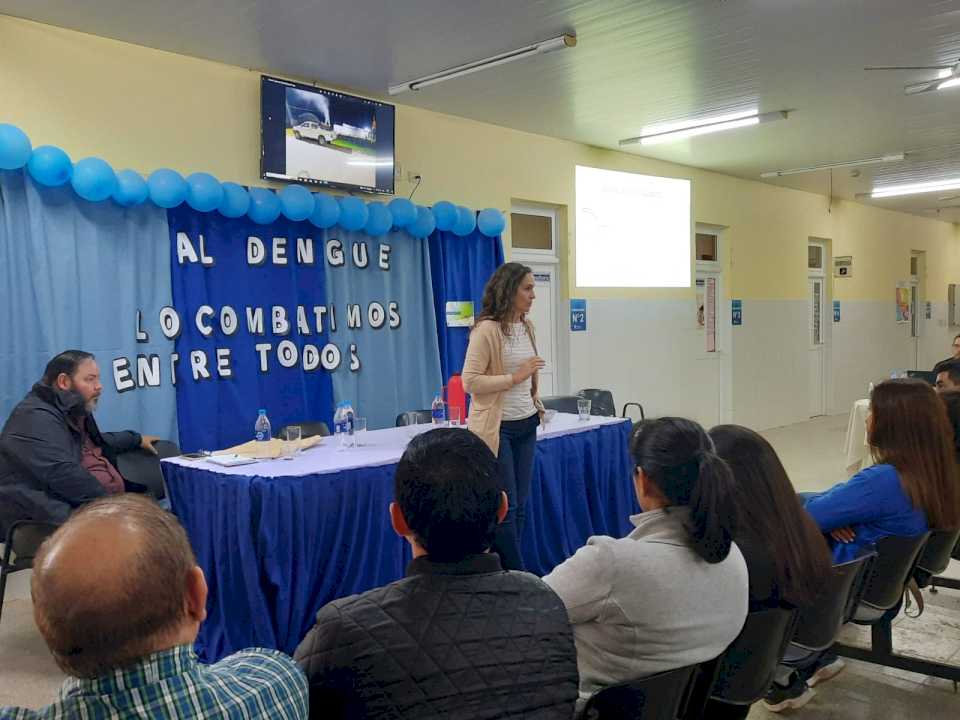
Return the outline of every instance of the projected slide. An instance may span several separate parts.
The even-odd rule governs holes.
[[[686,179],[667,178],[578,166],[576,170],[576,284],[580,287],[691,287],[691,182]]]

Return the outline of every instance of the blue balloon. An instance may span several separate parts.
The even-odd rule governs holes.
[[[199,212],[209,212],[218,208],[223,199],[223,189],[218,179],[206,172],[200,172],[192,174],[186,178],[187,188],[186,200],[189,206]]]
[[[253,187],[249,189],[250,201],[250,205],[247,216],[256,223],[263,225],[272,223],[279,217],[281,210],[281,205],[278,196],[272,191],[265,188]]]
[[[417,212],[417,216],[413,223],[406,229],[414,238],[425,238],[432,234],[437,227],[434,213],[428,208],[421,206],[416,206]]]
[[[506,222],[504,215],[500,210],[493,208],[487,208],[480,211],[477,218],[477,227],[483,235],[490,237],[496,237],[500,236],[505,228]]]
[[[151,200],[158,206],[164,208],[172,208],[178,206],[185,200],[188,189],[187,183],[179,173],[171,169],[161,168],[152,172],[147,181]]]
[[[117,182],[115,173],[109,164],[100,158],[90,157],[80,160],[75,164],[71,180],[72,185],[75,191],[81,198],[93,202],[99,202],[105,200],[111,196],[116,188]]]
[[[125,169],[117,172],[117,185],[112,195],[113,200],[122,207],[130,207],[142,204],[149,195],[149,189],[147,183],[139,173],[129,169]]]
[[[407,227],[416,220],[417,214],[417,210],[415,204],[407,198],[398,197],[390,201],[387,206],[392,215],[394,226],[402,229]]]
[[[443,231],[448,231],[452,230],[458,218],[457,211],[457,206],[447,201],[440,201],[433,206],[432,211],[436,221],[436,229]]]
[[[17,127],[9,124],[0,124],[0,169],[7,170],[13,170],[21,168],[28,163],[31,156],[31,144],[27,135]]]
[[[217,209],[222,216],[229,218],[238,218],[246,215],[250,206],[250,197],[246,189],[238,184],[231,182],[222,182],[223,197]]]
[[[355,231],[364,228],[367,222],[369,213],[367,208],[364,202],[358,198],[348,196],[339,199],[340,209],[339,225],[346,230],[351,231]]]
[[[37,183],[49,187],[58,187],[63,185],[72,178],[73,165],[68,155],[59,147],[45,145],[34,149],[27,164],[28,172]]]
[[[312,224],[318,228],[323,229],[327,229],[336,225],[340,217],[340,206],[336,199],[328,195],[321,193],[316,193],[314,196],[314,209],[309,219]]]
[[[279,197],[281,205],[281,209],[284,216],[293,221],[302,221],[308,219],[312,214],[314,210],[314,200],[313,196],[308,189],[301,185],[289,185],[280,192]]]
[[[377,237],[386,234],[392,227],[394,222],[392,214],[385,204],[378,202],[371,202],[367,204],[368,215],[368,219],[364,229],[367,234],[373,237]]]
[[[458,236],[463,237],[470,235],[476,228],[476,217],[473,210],[462,206],[457,206],[457,220],[453,228],[453,232]]]

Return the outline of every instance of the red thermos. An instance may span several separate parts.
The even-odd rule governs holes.
[[[448,381],[447,392],[447,396],[448,408],[460,407],[460,416],[464,421],[467,417],[466,398],[460,374],[453,374]]]

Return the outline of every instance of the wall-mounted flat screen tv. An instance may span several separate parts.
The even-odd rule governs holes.
[[[395,107],[389,104],[262,75],[261,82],[261,178],[387,194],[394,193],[394,145]]]

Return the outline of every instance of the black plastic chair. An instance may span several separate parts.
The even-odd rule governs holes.
[[[931,385],[935,385],[937,373],[932,371],[916,370],[908,370],[906,374],[908,378],[920,379],[925,381]]]
[[[3,556],[0,562],[0,616],[1,618],[7,577],[10,573],[32,568],[34,558],[42,542],[55,531],[58,525],[51,523],[28,520],[22,520],[14,523],[6,535]]]
[[[281,427],[276,437],[280,439],[285,439],[285,431],[290,427],[299,426],[301,429],[301,439],[317,436],[326,437],[330,436],[330,432],[326,423],[322,421],[304,421],[306,422],[292,423]]]
[[[798,610],[790,608],[771,608],[748,613],[743,629],[734,641],[714,663],[715,667],[712,675],[708,676],[711,686],[707,694],[710,700],[737,705],[749,705],[765,697],[774,679],[778,665],[794,633],[798,618]],[[690,717],[709,717],[705,714]]]
[[[578,396],[591,401],[591,415],[600,416],[612,417],[616,416],[616,409],[613,397],[612,392],[608,390],[587,388],[579,391]]]
[[[700,665],[693,665],[664,672],[641,679],[604,688],[589,698],[580,717],[586,720],[676,720],[684,715]]]
[[[947,569],[960,541],[960,528],[953,530],[933,530],[917,561],[913,576],[919,588],[924,588],[933,584],[937,576]]]
[[[931,592],[936,594],[937,588],[942,587],[956,590],[960,590],[960,580],[953,578],[944,577],[939,575],[931,578]],[[960,541],[958,541],[952,553],[952,559],[960,560]]]
[[[432,422],[432,410],[417,410],[402,413],[396,417],[395,427],[400,427],[412,425],[427,424]]]
[[[541,399],[545,408],[555,410],[558,412],[573,414],[579,414],[577,402],[580,398],[577,396],[549,396]]]
[[[855,607],[851,620],[858,624],[872,624],[878,622],[886,613],[899,605],[902,599],[905,587],[912,575],[920,555],[931,533],[925,533],[912,537],[890,536],[880,539],[876,545],[877,559],[866,578],[862,595],[859,604]]]
[[[154,454],[139,448],[117,455],[117,469],[125,479],[142,485],[148,488],[150,495],[159,500],[166,497],[165,485],[159,460],[180,455],[180,448],[173,441],[159,440],[153,444],[158,454]]]

